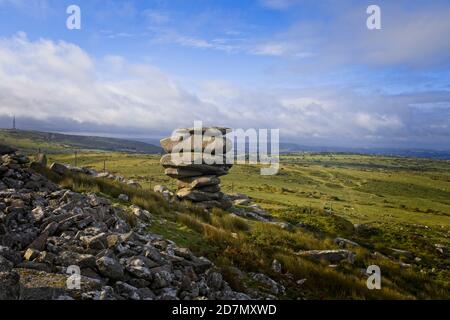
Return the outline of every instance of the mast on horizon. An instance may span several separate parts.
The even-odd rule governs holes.
[[[14,114],[13,119],[13,124],[12,129],[15,130],[16,130],[16,119]]]

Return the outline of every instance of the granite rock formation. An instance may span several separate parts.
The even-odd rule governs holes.
[[[165,169],[165,174],[172,178],[177,179],[177,197],[181,200],[189,200],[205,207],[205,208],[218,207],[225,209],[231,207],[232,203],[220,190],[220,177],[227,174],[232,165],[227,163],[226,158],[226,153],[231,150],[232,144],[230,140],[226,138],[227,128],[210,127],[212,128],[203,128],[202,132],[196,134],[194,129],[178,129],[173,136],[161,140],[161,145],[167,153],[161,159],[160,163]]]

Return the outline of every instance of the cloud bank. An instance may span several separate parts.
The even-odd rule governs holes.
[[[64,41],[57,42],[46,39],[31,40],[22,32],[13,37],[0,39],[0,117],[4,119],[16,115],[18,122],[39,129],[66,131],[110,132],[118,134],[164,135],[178,127],[191,126],[195,120],[201,120],[208,125],[221,125],[237,128],[280,128],[282,140],[313,144],[326,144],[356,146],[420,146],[449,148],[450,91],[432,91],[407,95],[390,95],[383,93],[359,93],[349,88],[320,87],[277,89],[238,87],[224,81],[205,81],[197,92],[190,92],[185,89],[170,76],[152,65],[133,63],[120,56],[107,56],[101,59],[95,59],[78,46]]]

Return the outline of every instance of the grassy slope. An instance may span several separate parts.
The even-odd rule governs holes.
[[[305,228],[304,232],[312,232],[316,238],[331,239],[335,236],[343,236],[360,242],[370,251],[376,250],[387,255],[391,254],[390,248],[397,248],[411,251],[415,257],[422,258],[419,263],[403,257],[397,257],[401,261],[412,264],[412,268],[398,268],[389,263],[377,262],[387,274],[391,276],[390,282],[398,281],[396,291],[405,297],[409,295],[423,298],[448,296],[443,288],[448,288],[450,276],[448,266],[450,261],[438,254],[433,244],[439,243],[450,246],[450,161],[439,161],[350,155],[292,155],[282,157],[282,167],[279,175],[270,177],[260,175],[257,167],[240,165],[233,168],[230,174],[222,179],[222,187],[227,192],[242,192],[251,196],[264,207],[279,217],[293,223],[302,223]],[[297,250],[332,246],[328,240],[324,240],[327,246],[316,243],[305,246],[301,235],[286,234],[282,231],[260,227],[253,228],[248,242],[255,244],[271,257],[276,256],[287,265],[291,264],[292,271],[296,277],[317,278],[330,276],[344,289],[346,278],[337,281],[327,268],[316,270],[310,266],[301,265],[291,254]],[[138,180],[147,188],[161,183],[174,187],[174,181],[163,175],[158,156],[150,155],[130,155],[115,153],[87,153],[79,156],[78,164],[101,169],[106,158],[107,170]],[[181,224],[179,220],[158,222],[153,225],[153,230],[164,234],[183,245],[187,245],[200,252],[214,253],[214,246],[204,246],[204,234],[199,234],[197,224],[185,218]],[[315,285],[325,291],[322,296],[318,292],[310,293],[313,297],[367,297],[358,292],[340,291],[339,287],[327,289],[326,284],[317,280]],[[243,261],[237,262],[225,257],[224,265],[245,265],[245,256],[231,248],[228,255],[238,257]],[[354,233],[353,223],[366,223],[372,227],[366,233]],[[360,254],[359,267],[367,266],[372,258],[366,252]],[[50,159],[70,163],[73,157],[69,155],[52,155]],[[340,272],[351,274],[355,272],[344,269]],[[272,252],[276,243],[280,248]],[[313,285],[307,290],[315,290]]]
[[[52,133],[32,131],[0,129],[0,143],[12,145],[18,148],[23,152],[28,153],[35,153],[39,149],[47,153],[54,153],[73,152],[74,149],[89,150],[118,151],[133,153],[161,153],[162,149],[158,146],[151,145],[141,142],[112,138],[88,136],[80,136]]]

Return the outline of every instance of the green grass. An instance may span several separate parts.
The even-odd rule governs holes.
[[[449,298],[450,279],[449,260],[436,251],[434,244],[440,243],[450,247],[450,161],[354,155],[290,155],[281,157],[281,172],[276,176],[260,176],[258,166],[237,165],[233,167],[229,175],[222,178],[222,189],[227,193],[236,192],[244,193],[279,218],[300,227],[291,233],[276,226],[252,222],[231,216],[219,210],[214,210],[209,216],[187,202],[171,208],[147,193],[155,184],[163,184],[175,190],[175,181],[163,175],[158,156],[92,152],[79,154],[77,164],[102,170],[105,162],[107,171],[138,180],[144,187],[141,194],[131,197],[131,202],[156,212],[160,218],[150,226],[150,230],[164,235],[181,245],[189,247],[196,253],[206,255],[217,263],[237,288],[243,284],[233,278],[233,266],[247,271],[268,273],[289,287],[285,298],[350,298],[367,299],[394,298]],[[333,239],[337,236],[345,237],[361,244],[355,265],[343,264],[336,269],[299,258],[295,253],[300,250],[334,248]],[[365,280],[360,271],[372,263],[382,267],[383,287],[382,291],[370,291],[365,286]],[[65,183],[80,189],[90,189],[112,195],[130,192],[115,183],[103,181],[96,187],[83,180]],[[387,260],[370,255],[375,251],[392,256],[392,248],[407,250],[422,260],[418,262],[404,257],[397,257]],[[271,273],[270,266],[274,257],[280,260],[284,269],[293,279]],[[50,160],[74,164],[73,154],[50,155]],[[359,233],[355,231],[354,224],[364,224],[368,227]],[[300,289],[294,282],[304,278],[308,279]],[[410,268],[400,267],[399,261],[411,264]]]

